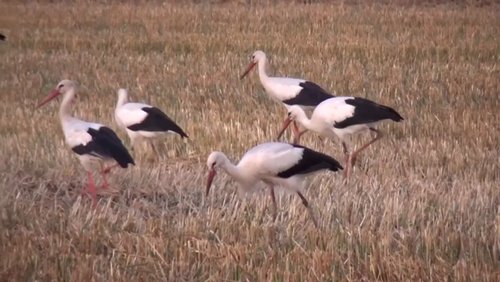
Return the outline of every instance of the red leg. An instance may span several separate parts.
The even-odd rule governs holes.
[[[369,129],[377,134],[376,135],[374,138],[352,153],[351,156],[350,161],[351,167],[353,167],[356,161],[357,157],[358,154],[372,144],[378,140],[383,136],[382,132],[378,131],[377,129],[371,128]]]
[[[346,143],[342,141],[342,145],[344,154],[344,179],[346,179],[349,177],[350,163],[349,164],[350,157]]]
[[[116,164],[110,166],[103,169],[102,169],[101,173],[105,174],[109,173],[112,169],[118,166],[118,163],[114,163]]]
[[[297,191],[297,193],[301,199],[303,204],[307,209],[314,224],[317,229],[319,225],[315,217],[312,209],[305,197],[301,193]]]
[[[94,208],[97,204],[97,196],[96,189],[92,173],[93,172],[87,171],[88,179],[88,186],[86,191],[83,192],[85,193],[89,193],[93,201]]]
[[[273,208],[273,221],[275,221],[277,217],[277,205],[274,191],[274,187],[273,185],[269,185],[271,198],[272,198]]]
[[[103,184],[98,188],[105,189],[109,187],[109,185],[107,179],[106,174],[110,173],[111,170],[117,166],[119,165],[117,164],[115,164],[108,167],[103,167],[101,164],[101,170],[100,174],[102,178]]]
[[[100,187],[101,189],[105,189],[109,187],[108,181],[107,180],[106,173],[101,172],[102,181],[103,181],[102,185]]]

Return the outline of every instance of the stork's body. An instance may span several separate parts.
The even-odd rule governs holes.
[[[128,94],[126,89],[119,89],[118,94],[118,99],[115,111],[115,118],[118,125],[124,129],[125,129],[131,141],[132,147],[136,145],[137,141],[143,139],[151,140],[165,135],[171,133],[177,134],[183,138],[188,138],[187,134],[172,120],[163,112],[159,109],[150,105],[139,103],[134,103],[128,102]],[[157,153],[153,143],[149,142],[156,154]]]
[[[118,165],[123,168],[127,168],[129,164],[134,164],[134,161],[113,130],[101,124],[83,121],[71,116],[71,103],[73,102],[76,92],[76,86],[74,82],[69,80],[63,80],[58,85],[46,99],[40,103],[38,107],[42,106],[54,98],[62,94],[64,95],[59,111],[59,115],[65,139],[65,143],[77,154],[82,165],[87,172],[88,176],[88,191],[92,197],[95,205],[96,201],[96,189],[92,173],[93,164],[97,162],[101,165],[101,172],[104,182],[103,188],[107,186],[107,182],[105,174],[113,167]],[[116,164],[108,168],[104,168],[104,162],[113,160]]]
[[[314,110],[310,120],[300,107],[290,107],[289,114],[288,124],[292,121],[297,121],[304,127],[309,130],[316,132],[325,137],[332,137],[336,136],[341,140],[345,157],[345,176],[348,177],[350,168],[354,165],[357,155],[363,150],[382,137],[381,131],[376,129],[376,125],[380,122],[388,119],[398,122],[404,119],[393,109],[389,107],[381,105],[367,99],[356,97],[334,97],[319,104]],[[350,155],[347,144],[351,135],[366,131],[367,129],[376,133],[376,137],[358,149]],[[284,127],[279,135],[281,135],[286,127]]]
[[[261,51],[255,51],[252,56],[251,61],[247,69],[241,77],[242,78],[245,76],[257,65],[259,78],[262,85],[266,93],[274,100],[283,104],[288,110],[290,106],[296,105],[301,107],[306,110],[313,108],[325,100],[334,97],[334,96],[315,83],[313,82],[302,79],[285,77],[269,77],[266,72],[267,59],[265,53]],[[299,132],[298,127],[294,123],[294,134],[296,139]]]
[[[324,154],[299,145],[293,145],[285,143],[272,142],[258,145],[247,151],[236,166],[232,164],[224,154],[220,152],[212,152],[207,161],[207,165],[210,169],[207,186],[206,195],[208,195],[212,181],[216,173],[216,169],[220,168],[225,171],[240,184],[240,188],[247,191],[253,188],[258,182],[262,181],[269,186],[274,208],[274,217],[276,217],[276,203],[274,191],[274,186],[280,186],[284,188],[297,193],[306,207],[309,211],[316,226],[317,223],[308,202],[303,194],[305,176],[325,169],[336,171],[343,167],[334,159]]]

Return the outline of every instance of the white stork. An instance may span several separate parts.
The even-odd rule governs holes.
[[[159,109],[150,105],[139,103],[134,103],[128,102],[128,93],[126,89],[118,89],[118,99],[115,111],[115,120],[119,126],[126,130],[131,142],[132,148],[135,146],[137,141],[143,139],[149,139],[151,146],[156,156],[158,154],[152,141],[153,138],[157,138],[166,134],[171,133],[177,134],[183,138],[188,138],[187,134],[173,121],[163,112]]]
[[[325,100],[334,97],[334,96],[315,83],[307,80],[287,77],[269,77],[266,73],[267,58],[265,52],[258,50],[253,53],[249,64],[245,72],[241,75],[240,79],[243,79],[257,64],[259,78],[266,93],[273,99],[283,104],[287,109],[293,105],[297,105],[307,109],[313,108]],[[294,135],[297,140],[299,131],[298,126],[294,122]]]
[[[335,97],[324,101],[315,108],[310,120],[301,107],[295,106],[290,107],[288,120],[281,131],[278,138],[282,135],[288,124],[292,121],[297,121],[304,127],[309,130],[316,132],[323,136],[328,137],[338,136],[342,143],[345,160],[345,166],[344,175],[347,179],[350,170],[354,165],[358,154],[370,145],[382,137],[382,132],[374,127],[381,121],[387,119],[399,122],[404,118],[392,108],[382,105],[376,103],[367,99],[356,97]],[[347,145],[348,136],[367,130],[377,133],[374,138],[350,154]],[[302,135],[299,132],[298,136]]]
[[[135,164],[133,159],[113,130],[101,124],[86,122],[78,119],[71,116],[71,105],[74,100],[77,91],[75,82],[68,80],[62,80],[56,87],[36,108],[40,108],[48,102],[62,94],[64,95],[60,108],[59,115],[65,139],[66,144],[77,154],[82,165],[87,172],[88,178],[88,186],[84,193],[89,193],[93,200],[95,206],[97,202],[96,197],[96,189],[92,172],[93,164],[97,162],[101,165],[101,169],[100,173],[103,178],[104,184],[100,187],[103,188],[108,186],[105,174],[109,172],[114,166],[118,165],[123,168],[127,168],[129,164]],[[104,162],[109,160],[117,161],[115,164],[107,168],[104,167]]]
[[[247,191],[252,188],[259,182],[262,181],[269,186],[273,205],[273,217],[275,220],[277,213],[277,207],[274,190],[274,186],[280,186],[290,190],[296,192],[301,199],[303,204],[308,210],[315,225],[317,226],[317,222],[307,200],[303,195],[304,181],[306,176],[320,170],[327,169],[333,171],[337,171],[343,169],[339,162],[331,157],[303,146],[284,143],[272,142],[258,145],[247,151],[236,166],[231,163],[223,152],[213,152],[208,156],[207,164],[209,171],[208,179],[206,189],[206,196],[208,196],[212,182],[216,174],[216,169],[221,168],[239,183],[241,189]]]

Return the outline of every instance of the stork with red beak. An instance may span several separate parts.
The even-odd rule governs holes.
[[[343,168],[338,161],[327,155],[302,146],[276,142],[264,143],[254,147],[247,151],[236,166],[232,164],[224,153],[220,152],[212,152],[207,159],[207,165],[209,169],[208,179],[206,189],[206,196],[208,196],[213,180],[216,175],[218,168],[223,170],[239,183],[240,189],[247,191],[253,188],[257,183],[261,181],[268,185],[273,204],[273,218],[275,219],[277,215],[277,207],[274,190],[275,187],[279,186],[296,193],[301,199],[303,204],[308,210],[315,226],[318,226],[316,219],[308,202],[304,195],[305,180],[306,176],[322,170],[338,171]]]
[[[345,165],[344,176],[348,179],[351,169],[355,163],[359,153],[378,140],[382,137],[382,132],[375,127],[383,120],[391,120],[397,122],[404,120],[402,116],[396,111],[393,108],[379,104],[364,98],[356,97],[334,97],[319,104],[314,110],[310,119],[306,115],[302,108],[295,106],[289,108],[288,118],[279,135],[281,136],[290,122],[295,121],[299,122],[305,128],[326,137],[332,137],[337,136],[341,140],[345,159]],[[375,137],[350,154],[347,144],[350,136],[366,131],[375,132]]]
[[[63,94],[59,115],[66,143],[78,157],[88,176],[88,184],[87,188],[84,192],[89,193],[93,200],[94,206],[97,204],[97,192],[92,172],[95,163],[101,164],[101,174],[104,184],[100,187],[104,188],[108,186],[106,175],[114,166],[118,165],[123,168],[127,168],[129,164],[135,164],[133,159],[113,130],[101,124],[86,122],[71,116],[71,105],[75,97],[77,89],[76,83],[70,80],[62,80],[51,93],[50,95],[40,102],[37,108],[41,107],[57,97]],[[106,168],[104,166],[104,161],[114,161],[116,164]]]
[[[315,83],[307,80],[287,77],[269,77],[266,72],[267,59],[266,54],[262,51],[258,50],[253,53],[249,64],[247,68],[240,78],[243,79],[256,65],[257,67],[260,81],[266,93],[274,100],[283,104],[288,110],[290,106],[296,105],[301,107],[306,110],[312,109],[325,100],[334,97],[334,96]],[[299,133],[299,129],[296,123],[294,121],[294,138],[298,141],[300,137]]]

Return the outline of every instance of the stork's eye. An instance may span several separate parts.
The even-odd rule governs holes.
[[[288,112],[288,116],[290,117],[291,116],[291,112]]]
[[[211,167],[214,168],[216,164],[215,162],[213,163],[212,163]]]
[[[61,84],[57,87],[60,89],[65,86],[63,85],[65,84]]]

